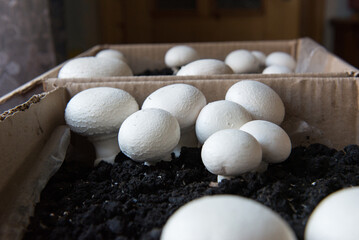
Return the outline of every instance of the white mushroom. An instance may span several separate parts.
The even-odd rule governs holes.
[[[274,52],[270,54],[269,54],[266,59],[266,66],[276,65],[285,66],[294,71],[296,67],[296,62],[294,58],[290,55],[288,53],[282,52]]]
[[[263,52],[259,51],[251,51],[251,52],[257,59],[259,63],[260,67],[261,67],[265,66],[266,56]]]
[[[304,236],[306,240],[335,240],[339,239],[344,240],[355,240],[359,239],[359,230],[358,226],[359,218],[359,187],[352,187],[343,189],[331,194],[322,200],[314,210],[310,216],[306,225]]]
[[[215,59],[201,59],[192,62],[184,66],[177,72],[177,76],[183,76],[204,75],[210,75],[229,74],[233,74],[233,70],[226,64],[222,61]]]
[[[96,54],[96,58],[97,57],[103,58],[101,57],[110,58],[114,58],[118,60],[123,61],[127,63],[127,60],[122,52],[119,51],[114,49],[105,49],[100,51]]]
[[[204,95],[200,90],[193,86],[186,84],[172,84],[167,86],[166,86],[159,89],[150,94],[145,100],[142,106],[142,109],[153,108],[157,108],[165,110],[172,114],[177,120],[180,126],[181,132],[181,139],[178,145],[174,151],[177,158],[180,153],[182,146],[191,147],[197,147],[198,143],[195,132],[194,126],[198,115],[201,110],[206,104],[206,99]]]
[[[234,73],[250,73],[257,72],[259,69],[259,62],[255,56],[249,51],[242,49],[238,50],[236,50],[231,52],[227,55],[225,59],[225,63],[232,69]]]
[[[163,229],[160,240],[207,240],[211,239],[232,240],[247,240],[251,239],[260,240],[296,240],[295,234],[288,224],[276,213],[264,205],[251,199],[233,195],[218,195],[214,196],[206,196],[192,201],[179,208],[167,221]]]
[[[117,143],[117,137],[118,131],[123,121],[131,114],[138,110],[139,107],[135,99],[128,93],[120,89],[105,87],[98,87],[85,90],[77,94],[69,101],[65,110],[65,119],[71,130],[79,134],[87,137],[94,145],[97,157],[94,164],[96,165],[102,160],[112,163],[120,150]]]
[[[286,74],[293,73],[293,71],[286,66],[274,65],[273,65],[266,67],[263,71],[262,73],[265,74]]]
[[[116,59],[110,58],[102,58],[96,57],[90,56],[92,57],[82,57],[73,59],[67,62],[60,70],[58,74],[58,78],[88,78],[101,77],[124,76],[131,76],[133,75],[132,71],[126,63],[122,61]]]
[[[201,154],[202,160],[208,171],[219,176],[218,180],[220,181],[222,176],[229,178],[254,170],[258,167],[262,159],[262,150],[260,145],[253,136],[243,131],[236,129],[225,129],[216,132],[209,137],[204,143],[202,147]]]
[[[244,107],[234,102],[223,100],[208,103],[200,112],[196,121],[195,131],[198,139],[201,144],[203,144],[207,138],[216,132],[220,130],[234,128],[238,129],[247,122],[252,120],[251,115],[246,111]]]
[[[253,119],[262,120],[266,120],[274,123],[280,125],[284,119],[285,111],[284,105],[281,99],[277,93],[271,88],[263,83],[251,80],[243,80],[231,86],[227,92],[225,98],[227,100],[235,102],[243,106],[251,115]]]
[[[195,61],[199,59],[199,55],[195,49],[189,46],[185,45],[179,45],[171,48],[166,52],[164,60],[166,65],[167,66],[171,68],[174,72],[174,74],[176,74],[179,68],[191,62]]]
[[[274,123],[262,120],[255,120],[246,123],[239,129],[253,135],[262,147],[263,157],[262,156],[263,161],[270,163],[279,163],[285,161],[289,156],[291,152],[291,141],[289,137],[285,131],[280,127]]]
[[[118,143],[122,152],[133,160],[139,162],[143,162],[150,165],[162,160],[169,161],[171,160],[171,153],[178,143],[180,138],[180,128],[176,118],[166,111],[161,109],[149,108],[150,109],[145,109],[135,112],[124,121],[119,131],[118,138]]]

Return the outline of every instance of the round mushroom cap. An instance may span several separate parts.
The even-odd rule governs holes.
[[[115,88],[105,87],[97,87],[95,88],[91,88],[80,92],[71,98],[66,107],[65,112],[65,119],[71,130],[81,135],[87,136],[98,135],[103,135],[113,133],[117,133],[122,123],[128,116],[137,111],[139,107],[135,99],[130,94],[123,90]]]
[[[359,230],[358,226],[359,218],[359,187],[352,187],[340,190],[331,194],[325,198],[319,203],[310,216],[306,225],[304,236],[306,240],[335,240],[339,239],[344,240],[355,240],[359,239]]]
[[[252,55],[254,55],[257,59],[259,63],[260,66],[265,66],[266,56],[263,52],[259,51],[251,51]]]
[[[60,70],[58,74],[58,78],[88,78],[101,77],[124,76],[131,76],[133,75],[132,71],[126,63],[122,61],[116,59],[110,58],[96,57],[90,56],[92,57],[82,57],[73,59],[67,62]]]
[[[260,145],[253,136],[243,131],[236,129],[226,129],[215,132],[203,144],[201,152],[202,160],[207,170],[214,174],[233,177],[253,170],[261,164],[262,156],[262,150]]]
[[[165,57],[165,62],[166,66],[171,67],[180,67],[185,65],[191,62],[199,59],[199,55],[195,49],[189,46],[183,45],[179,45],[171,48],[166,52]]]
[[[254,136],[261,146],[262,148],[263,158],[262,156],[263,161],[270,163],[279,163],[285,161],[289,156],[291,152],[291,141],[289,137],[285,131],[280,127],[274,123],[262,120],[255,120],[246,123],[240,127],[240,130],[244,131]]]
[[[179,208],[167,221],[163,229],[160,240],[206,240],[210,239],[233,240],[246,240],[250,239],[261,240],[295,240],[296,238],[293,231],[287,223],[276,213],[264,205],[254,200],[238,196],[230,195],[218,195],[214,196],[207,196],[199,198],[188,203]]]
[[[122,52],[119,51],[114,49],[106,49],[99,51],[96,55],[96,57],[114,58],[118,60],[123,61],[127,63],[127,60]]]
[[[157,108],[165,110],[172,114],[177,120],[179,124],[182,131],[193,126],[195,123],[198,115],[201,110],[206,104],[206,99],[204,95],[200,90],[193,86],[186,84],[172,84],[167,86],[160,88],[149,95],[145,100],[142,106],[142,109],[153,108]]]
[[[222,61],[215,59],[201,59],[192,62],[184,66],[177,72],[177,76],[184,76],[205,75],[210,75],[229,74],[233,74],[233,70],[226,64]]]
[[[163,157],[171,153],[178,143],[180,138],[180,128],[176,118],[166,111],[161,109],[150,108],[148,109],[143,109],[134,113],[124,121],[119,131],[118,138],[118,142],[121,150],[124,154],[132,159],[132,160],[140,162],[156,162],[162,160]]]
[[[208,103],[200,112],[196,121],[195,129],[198,140],[203,144],[207,139],[210,136],[214,133],[220,130],[233,128],[238,129],[244,124],[252,120],[251,115],[246,111],[244,107],[234,102],[223,100]]]
[[[280,74],[293,73],[293,71],[287,67],[285,66],[276,65],[272,65],[267,67],[263,70],[263,72],[261,73],[266,74]]]
[[[231,52],[227,55],[225,59],[225,63],[232,69],[234,73],[250,73],[257,72],[259,69],[259,62],[255,56],[249,51],[242,49],[238,50],[236,50]]]
[[[231,101],[235,102],[243,106],[251,115],[253,119],[260,120],[264,120],[272,122],[278,125],[282,123],[285,113],[285,108],[283,103],[281,99],[277,93],[271,88],[265,84],[256,81],[250,80],[245,80],[238,82],[230,87],[226,94],[225,99]]]
[[[294,71],[296,67],[296,62],[294,58],[290,55],[288,53],[282,52],[274,52],[270,54],[269,54],[266,59],[266,66],[276,65],[285,66]]]

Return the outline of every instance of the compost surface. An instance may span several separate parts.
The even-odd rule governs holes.
[[[345,187],[359,185],[359,147],[355,145],[349,145],[339,152],[320,144],[314,144],[307,147],[298,147],[294,148],[288,160],[280,164],[270,165],[267,171],[263,173],[248,173],[229,181],[225,180],[216,186],[216,176],[208,172],[202,164],[199,148],[183,148],[181,156],[169,162],[161,162],[154,166],[147,166],[133,161],[122,154],[117,155],[114,166],[103,162],[94,168],[72,161],[66,161],[58,172],[51,179],[42,193],[40,202],[36,207],[35,213],[25,235],[26,239],[159,239],[163,225],[172,213],[182,205],[192,200],[206,195],[225,194],[234,194],[254,199],[266,205],[281,215],[291,226],[299,239],[303,239],[304,228],[307,220],[314,207],[328,194]]]

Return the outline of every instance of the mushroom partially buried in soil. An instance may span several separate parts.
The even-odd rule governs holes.
[[[177,72],[177,76],[184,76],[205,75],[212,75],[229,74],[233,74],[233,71],[227,64],[220,60],[214,59],[201,59],[190,63],[184,66]]]
[[[192,201],[182,206],[169,218],[164,227],[161,236],[160,240],[206,240],[210,239],[233,240],[246,240],[250,239],[261,240],[296,240],[295,234],[288,224],[276,213],[266,206],[255,201],[247,198],[231,195],[219,195],[215,196],[206,196]]]
[[[196,121],[195,129],[198,140],[202,144],[214,133],[220,130],[234,128],[238,129],[244,124],[252,120],[251,115],[246,111],[244,107],[234,102],[223,100],[218,100],[220,101],[215,101],[208,104],[201,110]]]
[[[179,45],[171,48],[166,52],[164,59],[166,66],[170,67],[173,71],[175,75],[181,67],[191,62],[195,61],[199,59],[199,55],[195,49],[189,46],[185,45]]]
[[[180,128],[178,122],[175,117],[165,110],[154,108],[140,110],[134,113],[123,122],[118,134],[118,143],[122,152],[131,159],[138,162],[143,162],[148,165],[152,165],[162,160],[167,161],[171,160],[171,153],[177,145],[180,139]]]
[[[305,232],[305,240],[323,240],[321,239],[330,240],[355,240],[359,239],[359,230],[358,226],[359,218],[359,187],[352,187],[348,188],[345,188],[331,194],[323,199],[316,207],[310,216],[306,225]]]
[[[102,160],[111,163],[113,163],[116,156],[120,151],[117,142],[117,137],[118,131],[122,123],[128,116],[137,111],[138,111],[139,107],[135,99],[128,93],[120,89],[107,87],[99,87],[95,88],[91,88],[78,93],[69,101],[65,110],[65,119],[71,130],[74,132],[87,137],[94,145],[96,152],[95,166]]]
[[[227,92],[225,98],[227,100],[235,102],[239,104],[245,108],[251,115],[253,119],[260,120],[264,120],[272,122],[278,125],[282,124],[285,114],[285,108],[283,103],[279,95],[271,88],[267,85],[257,81],[251,80],[242,80],[231,86]]]
[[[251,135],[238,129],[226,129],[215,132],[203,144],[201,152],[202,161],[208,171],[218,176],[218,183],[223,179],[230,179],[244,173],[255,170],[260,165],[262,158],[262,150],[260,145],[256,139]]]
[[[176,118],[179,124],[181,132],[181,139],[174,151],[176,157],[180,156],[181,146],[190,147],[197,147],[198,143],[195,131],[195,125],[197,117],[201,110],[206,104],[206,99],[203,93],[195,87],[187,84],[172,84],[158,89],[149,95],[145,100],[142,106],[142,109],[155,108],[166,110]]]
[[[126,76],[133,76],[133,73],[129,66],[123,61],[114,58],[102,57],[96,57],[91,56],[87,57],[81,57],[70,60],[62,66],[58,74],[58,78],[86,78],[103,77]]]

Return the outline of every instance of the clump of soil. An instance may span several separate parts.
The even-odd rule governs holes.
[[[299,239],[303,239],[304,228],[307,220],[314,207],[327,195],[344,187],[359,185],[359,147],[355,145],[349,145],[340,152],[319,144],[314,144],[307,147],[300,147],[294,148],[288,160],[283,163],[269,166],[268,170],[263,173],[248,173],[229,181],[225,180],[215,187],[216,176],[208,172],[202,164],[200,156],[200,148],[183,148],[181,156],[171,162],[161,162],[155,166],[146,166],[135,162],[120,153],[116,159],[116,163],[112,165],[102,162],[95,168],[91,168],[79,163],[65,162],[59,171],[48,183],[42,194],[40,203],[36,207],[35,214],[32,218],[24,239],[159,239],[162,227],[171,214],[182,205],[194,199],[205,195],[224,194],[233,194],[252,198],[264,204],[280,214],[291,226]]]
[[[146,70],[145,71],[135,75],[139,76],[147,76],[164,75],[173,75],[173,70],[170,68],[164,68],[162,69]]]

